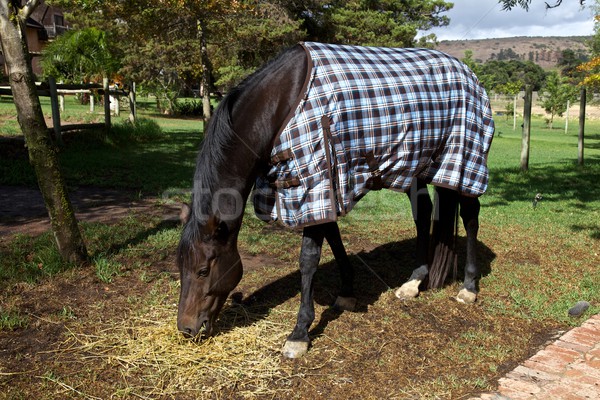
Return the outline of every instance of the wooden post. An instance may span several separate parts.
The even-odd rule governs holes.
[[[90,91],[90,113],[94,113],[95,109],[95,97],[92,91]]]
[[[516,124],[517,116],[516,112],[517,108],[517,98],[518,94],[516,94],[514,95],[513,112],[513,131],[517,130],[516,129]]]
[[[104,100],[105,125],[107,132],[110,131],[111,127],[111,117],[110,104],[109,83],[108,78],[103,78]]]
[[[570,100],[567,100],[567,105],[565,117],[565,134],[569,133],[568,132],[569,115],[570,107]]]
[[[135,82],[131,82],[130,86],[129,97],[128,95],[129,101],[129,105],[130,109],[129,120],[132,124],[135,124],[136,120],[136,116],[137,112],[136,107],[136,86]]]
[[[530,150],[530,142],[531,120],[532,96],[532,85],[526,85],[525,95],[524,100],[524,109],[521,153],[520,162],[522,171],[528,171],[529,156]]]
[[[62,141],[59,103],[57,91],[56,82],[53,77],[49,77],[48,80],[51,103],[51,106],[53,125],[54,134],[57,144],[62,146],[63,142]]]
[[[115,116],[120,116],[120,96],[117,92],[118,89],[115,89],[114,96],[112,96],[112,99],[115,100],[114,111],[115,109]]]
[[[582,86],[580,94],[580,102],[579,125],[578,150],[578,165],[583,166],[584,164],[584,137],[585,125],[586,103],[586,88]]]

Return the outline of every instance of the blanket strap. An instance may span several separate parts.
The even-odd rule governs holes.
[[[371,151],[365,154],[365,159],[369,167],[369,171],[371,175],[369,181],[368,186],[370,190],[380,190],[383,188],[383,184],[381,176],[382,176],[382,172],[379,170],[377,161],[375,160],[374,153]]]
[[[285,162],[292,159],[293,158],[293,154],[292,150],[288,148],[289,149],[282,150],[281,152],[277,153],[271,157],[271,165],[275,165],[282,162]]]

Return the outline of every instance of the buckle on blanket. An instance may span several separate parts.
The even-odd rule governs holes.
[[[297,177],[291,177],[293,178],[285,179],[279,179],[273,182],[273,186],[278,189],[288,189],[288,188],[300,186],[300,179]]]
[[[271,165],[273,165],[293,159],[293,154],[292,150],[288,148],[289,149],[282,150],[281,152],[277,153],[271,157],[270,162],[271,160]]]

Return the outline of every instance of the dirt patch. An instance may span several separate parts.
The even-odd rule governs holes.
[[[106,333],[117,330],[140,341],[139,319],[151,324],[150,317],[161,320],[173,331],[176,312],[178,274],[174,267],[174,249],[168,250],[165,258],[153,261],[142,269],[125,265],[126,271],[107,285],[97,278],[92,267],[69,271],[36,285],[22,283],[9,288],[0,307],[17,310],[29,319],[26,328],[0,331],[0,398],[18,393],[25,398],[132,398],[139,395],[145,398],[292,398],[305,399],[366,398],[460,398],[468,394],[489,389],[490,385],[545,343],[554,327],[537,323],[519,324],[507,317],[490,317],[483,312],[486,296],[472,307],[464,307],[451,298],[457,286],[450,286],[447,292],[427,293],[415,302],[399,302],[386,285],[394,286],[409,277],[410,268],[389,268],[398,262],[407,264],[414,247],[414,238],[378,246],[361,238],[347,237],[349,247],[362,249],[352,256],[359,296],[357,312],[339,313],[328,307],[336,296],[338,279],[335,262],[323,262],[315,281],[316,319],[310,333],[314,348],[301,360],[280,360],[279,350],[285,336],[292,329],[299,302],[300,275],[294,262],[288,264],[267,255],[242,254],[245,275],[232,301],[223,312],[219,337],[207,345],[215,347],[235,331],[248,326],[265,326],[259,337],[275,337],[272,344],[257,346],[263,355],[245,356],[250,366],[262,357],[274,359],[276,366],[271,378],[263,380],[238,374],[232,384],[211,385],[222,370],[207,371],[203,383],[207,386],[169,394],[153,392],[159,386],[176,387],[177,371],[163,364],[154,371],[153,357],[131,360],[124,341],[112,337],[104,344]],[[138,199],[134,193],[92,188],[76,188],[70,193],[80,221],[111,223],[131,214],[150,213],[174,221],[178,214],[177,204],[167,205],[155,198]],[[1,241],[16,233],[41,233],[49,227],[40,195],[33,189],[1,187],[0,203]],[[456,379],[456,385],[434,395],[414,389],[427,382],[424,387],[435,388],[441,377]],[[141,313],[150,301],[156,302],[155,309],[162,310],[157,317]],[[183,345],[162,332],[161,340],[173,340],[174,347]],[[203,347],[184,349],[202,355]],[[504,354],[502,349],[517,348],[513,353]],[[159,385],[152,379],[160,372]],[[249,345],[258,339],[250,337]]]
[[[180,204],[162,202],[157,197],[148,197],[140,198],[137,193],[120,190],[116,190],[93,187],[78,187],[70,191],[69,196],[79,221],[90,222],[114,223],[133,213],[143,213],[161,216],[165,219],[177,221]],[[38,188],[30,188],[7,186],[0,186],[0,238],[17,234],[25,234],[36,236],[50,229],[50,223],[41,193]]]

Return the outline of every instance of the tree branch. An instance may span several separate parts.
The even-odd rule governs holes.
[[[553,5],[548,4],[550,3],[545,2],[547,10],[548,9],[559,7],[562,2],[562,0],[556,0],[556,3]],[[583,1],[585,0],[580,0],[580,2]]]

